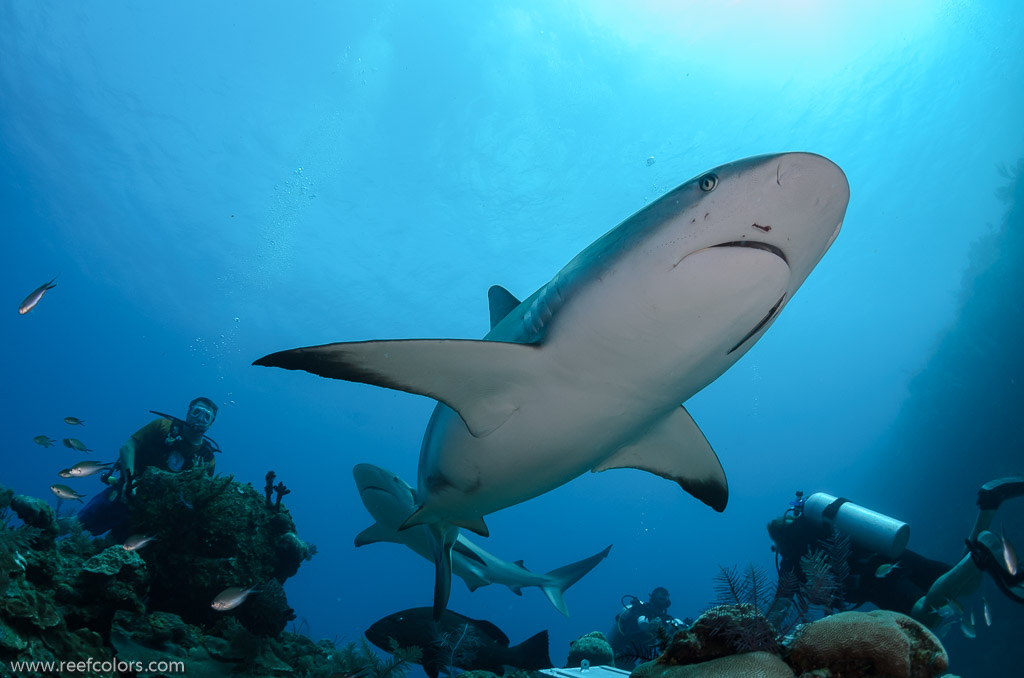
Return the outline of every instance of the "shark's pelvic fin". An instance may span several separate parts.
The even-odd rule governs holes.
[[[374,524],[360,532],[355,538],[354,543],[356,547],[374,543],[383,542],[404,543],[395,537],[395,531],[386,528],[378,523]]]
[[[676,482],[687,492],[719,512],[725,509],[728,499],[727,481],[719,459],[688,412],[681,406],[670,415],[657,424],[638,440],[622,449],[592,470],[596,472],[617,468],[633,468],[643,470]]]
[[[532,383],[537,370],[536,357],[540,348],[536,345],[479,340],[417,339],[338,343],[287,350],[262,357],[253,364],[305,371],[325,377],[375,385],[434,398],[456,411],[474,436],[483,437],[500,427],[519,407],[525,396],[520,386]]]
[[[453,520],[450,523],[464,529],[469,530],[481,536],[485,537],[489,537],[489,530],[481,516],[475,519]]]
[[[590,557],[548,572],[546,576],[551,582],[540,587],[548,599],[557,610],[565,616],[570,617],[563,596],[564,592],[592,569],[607,556],[612,546],[610,545],[602,551]]]
[[[494,285],[488,289],[488,297],[490,317],[490,328],[492,329],[502,321],[510,312],[521,304],[521,301],[504,288],[498,285]]]

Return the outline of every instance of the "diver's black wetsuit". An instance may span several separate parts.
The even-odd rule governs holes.
[[[899,558],[898,565],[884,577],[876,577],[878,566],[891,561],[878,554],[857,547],[851,543],[849,563],[850,573],[843,585],[842,599],[847,608],[856,608],[869,601],[880,608],[909,615],[915,603],[924,596],[935,581],[950,569],[950,565],[926,558],[908,549]],[[802,582],[804,578],[800,565],[800,559],[811,551],[822,549],[822,544],[831,534],[828,528],[813,525],[802,517],[792,518],[777,518],[768,524],[768,531],[776,546],[780,576],[787,572],[794,572]]]

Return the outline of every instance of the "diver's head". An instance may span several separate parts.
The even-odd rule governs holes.
[[[661,611],[667,611],[671,603],[669,592],[665,587],[657,587],[650,594],[649,604]]]
[[[205,433],[212,425],[216,417],[218,408],[216,404],[208,398],[204,397],[198,397],[190,402],[187,413],[185,422],[187,426],[198,433]]]

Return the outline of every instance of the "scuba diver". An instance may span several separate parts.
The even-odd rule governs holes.
[[[151,466],[175,473],[203,466],[209,475],[213,475],[215,464],[214,453],[219,452],[219,446],[205,434],[213,424],[218,410],[217,406],[210,398],[198,397],[190,401],[185,420],[153,411],[158,417],[137,431],[122,445],[118,462],[101,476],[101,480],[108,485],[114,485],[98,493],[76,514],[83,528],[96,536],[109,530],[118,542],[127,536],[128,510],[127,503],[135,495],[135,483],[147,468]],[[114,478],[113,473],[119,470],[121,476]]]
[[[1016,602],[1024,604],[1024,574],[1018,572],[1016,556],[1009,542],[988,530],[1000,505],[1008,499],[1024,496],[1024,476],[998,479],[985,484],[978,492],[979,515],[966,544],[965,556],[954,566],[924,557],[906,547],[910,532],[907,524],[826,493],[817,493],[805,498],[800,491],[784,515],[771,521],[766,528],[773,541],[779,577],[791,572],[802,580],[801,558],[825,544],[835,530],[849,539],[848,573],[842,583],[841,597],[846,609],[853,609],[869,602],[881,608],[909,615],[931,629],[939,629],[958,612],[957,598],[970,594],[979,587],[983,573],[988,573],[1003,593]]]
[[[615,617],[615,623],[606,637],[614,653],[616,666],[620,668],[633,668],[635,658],[645,658],[651,649],[659,645],[658,629],[663,629],[670,638],[676,631],[684,626],[680,620],[672,617],[668,610],[671,602],[668,590],[663,587],[657,587],[650,593],[648,603],[643,603],[636,596],[628,595],[622,597],[623,610]],[[621,657],[624,665],[619,667]]]

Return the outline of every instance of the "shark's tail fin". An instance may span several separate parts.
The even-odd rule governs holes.
[[[594,555],[566,566],[547,572],[546,577],[551,581],[540,587],[554,607],[565,616],[569,616],[563,597],[565,591],[590,571],[602,560],[607,556],[612,546],[610,545],[602,551]]]
[[[543,630],[519,644],[508,648],[508,654],[504,663],[517,668],[533,671],[548,668],[553,665],[550,659],[548,649],[549,645],[548,630]]]

